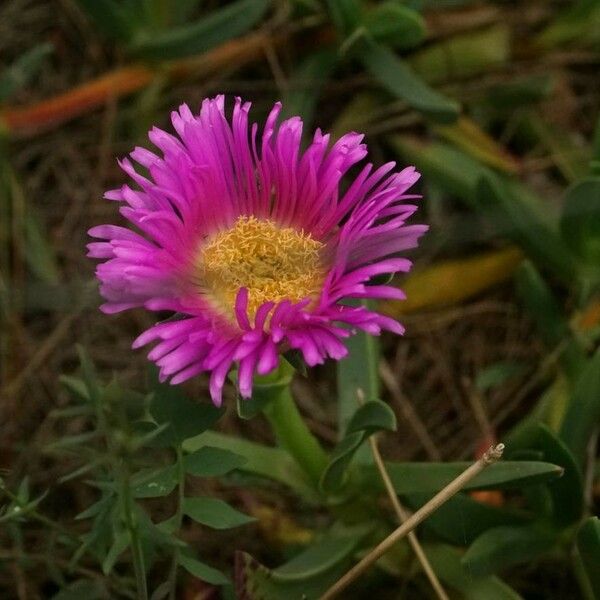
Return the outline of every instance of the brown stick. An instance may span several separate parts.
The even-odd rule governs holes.
[[[322,596],[319,600],[331,600],[346,588],[400,540],[414,529],[424,520],[457,493],[470,481],[488,466],[501,458],[504,448],[504,444],[499,444],[495,447],[492,447],[476,462],[469,467],[408,519],[340,579]]]
[[[379,451],[376,435],[372,435],[369,440],[375,463],[383,480],[386,490],[400,523],[404,523],[410,518],[409,514],[401,504],[394,488]],[[450,600],[441,584],[426,555],[425,554],[414,531],[408,532],[408,539],[410,544],[434,590],[440,600]]]

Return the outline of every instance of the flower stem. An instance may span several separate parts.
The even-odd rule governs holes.
[[[316,487],[328,461],[327,455],[317,440],[311,432],[300,414],[291,394],[289,386],[285,386],[277,395],[264,411],[279,442],[295,459],[298,464],[305,472]]]
[[[145,570],[143,553],[136,520],[134,513],[134,501],[132,493],[130,477],[128,465],[124,461],[121,470],[121,491],[125,524],[129,533],[136,584],[137,596],[138,600],[147,600],[148,596]]]
[[[179,530],[181,527],[183,516],[183,508],[185,485],[185,472],[184,468],[182,447],[179,444],[176,449],[176,461],[177,481],[178,497],[175,518],[176,529]],[[177,569],[179,558],[179,547],[175,546],[173,553],[172,562],[169,577],[169,600],[175,600],[176,596],[177,582]]]

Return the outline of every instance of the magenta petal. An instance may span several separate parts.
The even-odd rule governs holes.
[[[147,136],[157,149],[136,148],[118,163],[130,181],[104,194],[106,199],[119,202],[118,212],[128,221],[128,227],[106,224],[89,229],[88,256],[99,261],[96,273],[105,302],[100,309],[109,315],[133,308],[178,313],[177,319],[156,324],[133,341],[133,348],[155,343],[147,356],[160,367],[160,379],[179,383],[204,372],[210,373],[210,393],[216,405],[221,403],[225,377],[234,360],[239,362],[239,389],[244,398],[251,394],[254,372],[263,375],[276,368],[283,348],[298,348],[309,365],[321,364],[328,357],[339,361],[347,352],[343,340],[359,329],[378,336],[383,329],[401,335],[404,329],[398,322],[363,306],[350,307],[345,301],[349,298],[402,300],[404,292],[391,285],[369,285],[376,275],[408,272],[412,262],[402,254],[416,245],[426,226],[406,224],[415,210],[419,194],[411,189],[420,176],[413,166],[396,172],[394,162],[375,168],[371,164],[361,165],[368,152],[361,133],[351,132],[332,142],[330,135],[317,130],[305,150],[302,146],[303,122],[298,116],[281,121],[282,104],[275,104],[262,127],[250,121],[250,104],[236,97],[231,115],[226,109],[226,98],[221,95],[203,100],[197,115],[185,103],[171,113],[172,133],[154,127]],[[277,297],[264,301],[257,311],[253,308],[254,289],[265,275],[260,269],[248,274],[248,284],[228,291],[235,300],[233,307],[219,305],[223,290],[210,290],[214,283],[200,265],[202,245],[213,236],[232,228],[240,217],[269,220],[280,228],[291,227],[323,244],[321,256],[322,280],[310,294],[301,287],[296,298]],[[271,283],[288,274],[275,272],[267,280]],[[260,258],[262,267],[270,265],[268,256]],[[353,180],[347,175],[352,169],[356,174]]]

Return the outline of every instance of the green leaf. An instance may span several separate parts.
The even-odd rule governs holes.
[[[577,534],[577,547],[583,566],[591,587],[596,598],[600,598],[600,519],[597,517],[589,517],[581,526]]]
[[[552,347],[561,342],[569,332],[569,326],[562,312],[557,299],[550,288],[534,265],[529,261],[524,261],[517,270],[517,292],[524,303],[527,311],[534,320],[540,334],[548,345]]]
[[[600,177],[590,177],[578,182],[567,191],[564,201],[560,224],[562,236],[572,251],[585,261],[599,269],[600,261]]]
[[[339,489],[344,481],[347,470],[357,450],[368,437],[378,431],[394,431],[396,427],[396,418],[390,407],[383,402],[374,400],[366,403],[358,409],[350,420],[346,435],[337,445],[331,455],[330,462],[321,476],[320,486],[323,491],[331,492]]]
[[[351,555],[368,532],[368,527],[359,526],[341,533],[331,531],[304,550],[282,566],[272,571],[272,578],[279,581],[302,581],[322,574],[334,567]]]
[[[560,431],[560,437],[570,449],[579,465],[584,465],[587,448],[591,437],[600,424],[600,347],[587,362],[574,386],[571,399]]]
[[[216,45],[236,37],[248,31],[261,20],[270,4],[270,0],[239,0],[214,11],[202,19],[192,24],[172,29],[166,32],[143,37],[133,45],[132,50],[135,54],[145,58],[166,60],[204,52]]]
[[[93,363],[91,360],[87,351],[83,346],[78,345],[77,349],[82,371],[82,377],[87,389],[87,394],[94,406],[98,406],[101,400],[101,389]]]
[[[447,98],[431,88],[411,70],[409,66],[400,59],[390,50],[374,42],[363,39],[356,43],[357,56],[367,70],[381,86],[389,91],[393,95],[406,101],[409,105],[437,121],[447,123],[455,121],[459,113],[459,105],[454,101]]]
[[[164,497],[170,495],[177,484],[177,470],[175,465],[171,465],[163,468],[139,472],[132,482],[133,489],[133,493],[136,498],[151,498]]]
[[[180,445],[184,441],[205,431],[217,422],[224,413],[224,408],[218,408],[209,402],[202,403],[193,401],[185,397],[180,387],[167,384],[157,384],[154,389],[150,412],[159,425],[166,423],[170,425],[158,438],[164,443],[172,445]]]
[[[378,374],[379,352],[379,346],[377,338],[360,331],[347,340],[348,356],[338,362],[336,367],[337,371],[338,403],[338,428],[340,436],[343,436],[347,429],[348,423],[358,406],[358,390],[362,389],[366,399],[379,398],[379,378]]]
[[[347,428],[347,434],[364,432],[370,434],[380,431],[395,431],[397,427],[396,417],[393,411],[387,403],[377,400],[372,400],[359,407],[351,418]]]
[[[511,361],[498,361],[484,368],[478,372],[475,381],[475,385],[478,390],[483,392],[497,387],[505,382],[521,375],[528,370],[526,366],[519,362]]]
[[[476,576],[461,563],[461,554],[454,548],[441,544],[426,544],[424,549],[434,571],[444,583],[461,593],[461,598],[465,600],[522,600],[521,596],[495,576]]]
[[[53,45],[48,43],[43,43],[36,46],[25,52],[0,74],[0,103],[4,102],[30,82],[38,73],[45,59],[53,52]]]
[[[328,9],[332,20],[335,27],[342,36],[348,36],[359,26],[361,19],[361,4],[360,0],[327,0]]]
[[[317,600],[327,588],[341,576],[349,566],[353,555],[368,532],[369,528],[359,527],[337,531],[335,526],[319,540],[284,565],[272,571],[260,564],[248,554],[237,552],[236,557],[236,597],[252,600]]]
[[[427,519],[422,526],[425,531],[432,532],[445,541],[461,546],[468,545],[490,528],[505,526],[514,526],[525,525],[531,522],[530,516],[522,512],[496,507],[481,503],[464,494],[458,494],[446,502],[431,515]],[[433,495],[414,494],[406,497],[407,504],[413,509],[419,508],[431,499]]]
[[[477,30],[470,28],[464,33],[450,37],[429,45],[410,56],[407,60],[418,76],[422,78],[430,84],[445,82],[459,83],[461,79],[474,77],[480,74],[487,74],[510,62],[511,58],[511,45],[512,30],[505,22],[486,28]]]
[[[301,62],[288,79],[287,90],[282,102],[283,108],[283,113],[285,117],[300,115],[303,120],[305,129],[309,128],[313,120],[315,107],[322,88],[329,78],[337,63],[337,55],[331,48],[311,53]]]
[[[515,565],[533,561],[553,548],[557,541],[556,534],[531,526],[512,527],[508,525],[489,529],[480,535],[471,545],[461,560],[466,568],[475,575],[486,575],[498,572]]]
[[[393,0],[388,0],[377,5],[366,14],[363,24],[374,39],[384,45],[398,49],[407,49],[417,46],[424,40],[426,33],[425,21],[417,12]]]
[[[563,474],[563,468],[559,466],[545,462],[527,461],[502,461],[489,466],[476,477],[465,485],[464,490],[485,489],[518,489],[523,487],[556,480]],[[468,462],[443,463],[423,462],[399,463],[386,462],[386,467],[394,488],[399,495],[404,495],[418,493],[433,493],[438,492],[470,466]],[[379,474],[375,466],[363,466],[361,470],[361,478],[366,489],[381,486]]]
[[[228,450],[216,447],[206,446],[185,456],[184,461],[184,467],[186,472],[192,475],[202,477],[216,477],[221,476],[241,467],[248,462],[246,458]]]
[[[230,583],[229,579],[222,573],[218,570],[211,567],[184,553],[180,553],[178,559],[178,564],[184,568],[189,573],[195,577],[212,585],[225,585]]]
[[[188,452],[193,452],[205,446],[210,446],[232,451],[246,459],[246,463],[241,467],[244,471],[288,486],[305,499],[316,500],[316,496],[305,475],[287,452],[280,448],[269,447],[230,435],[208,431],[185,442],[183,448]]]
[[[238,511],[223,501],[215,498],[205,497],[185,498],[183,505],[183,512],[195,521],[199,523],[215,529],[227,529],[240,526],[255,521],[255,519]]]
[[[84,598],[87,600],[106,600],[109,593],[104,586],[100,579],[90,580],[79,579],[71,583],[52,596],[50,600],[80,600]]]
[[[105,35],[110,38],[125,42],[130,41],[136,21],[128,17],[127,10],[115,0],[76,0],[79,5],[93,20],[98,29]]]
[[[576,264],[572,255],[560,237],[549,225],[542,215],[540,207],[532,207],[529,201],[504,182],[501,178],[494,175],[482,177],[477,186],[476,199],[479,207],[492,222],[500,222],[503,226],[507,235],[520,244],[534,261],[549,268],[559,277],[567,282],[571,282],[576,272]]]
[[[294,375],[294,368],[286,360],[281,360],[277,369],[267,375],[254,377],[252,396],[250,399],[245,399],[238,396],[237,401],[237,409],[239,417],[247,420],[253,418],[265,410],[267,406],[287,392]],[[237,383],[237,375],[234,371],[231,378]]]
[[[129,531],[122,529],[115,532],[112,544],[102,563],[102,571],[106,576],[111,572],[119,556],[123,553],[130,543]]]
[[[584,503],[582,476],[575,459],[565,444],[551,431],[544,424],[535,423],[518,430],[506,443],[505,455],[508,459],[519,452],[535,450],[541,452],[541,459],[559,465],[564,469],[564,474],[559,479],[546,483],[551,496],[553,509],[552,518],[557,525],[565,527],[578,521],[583,513]]]
[[[571,379],[578,377],[585,360],[585,352],[578,341],[572,336],[569,324],[559,305],[557,298],[534,265],[529,261],[523,261],[518,268],[516,275],[517,292],[527,311],[535,323],[540,335],[547,345],[553,349],[560,344],[565,345],[560,357],[562,366]]]

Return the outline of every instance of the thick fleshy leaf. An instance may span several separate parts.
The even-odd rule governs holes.
[[[195,497],[193,498],[185,498],[183,505],[183,512],[195,521],[199,523],[215,529],[227,529],[240,526],[254,521],[255,519],[238,511],[225,502],[216,498],[204,497]]]
[[[540,273],[531,261],[524,261],[517,271],[516,281],[517,285],[517,292],[525,308],[537,326],[539,334],[549,347],[553,349],[560,344],[564,344],[564,349],[561,353],[561,363],[566,372],[571,379],[578,377],[585,362],[585,352],[578,340],[572,336],[570,326],[559,305],[558,300]]]
[[[518,242],[535,262],[550,269],[559,277],[567,282],[571,282],[577,271],[573,256],[559,235],[551,227],[547,219],[543,215],[542,206],[533,206],[530,199],[516,192],[514,188],[495,175],[487,175],[479,181],[475,198],[479,209],[493,222],[500,225],[505,235]]]
[[[282,103],[285,108],[284,116],[302,115],[306,129],[313,122],[314,112],[322,87],[328,80],[336,65],[338,58],[335,52],[331,48],[310,53],[296,68],[292,73],[288,81],[288,90],[283,99]]]
[[[12,95],[23,88],[30,81],[36,76],[44,61],[53,52],[53,46],[47,43],[43,43],[35,46],[21,55],[9,66],[0,73],[0,103],[4,102],[9,99]]]
[[[594,355],[588,360],[574,386],[571,399],[560,431],[560,437],[569,448],[580,465],[583,464],[590,438],[597,429],[600,423],[600,348]]]
[[[352,33],[359,24],[362,16],[361,4],[360,0],[327,0],[327,4],[330,15],[334,25],[338,31],[342,36],[346,36]]]
[[[577,548],[590,585],[596,598],[600,598],[600,519],[597,517],[590,517],[581,526],[577,534]]]
[[[569,246],[577,255],[591,266],[595,266],[596,270],[600,270],[600,220],[600,177],[590,177],[578,182],[567,191],[563,206],[560,225],[563,238]]]
[[[116,0],[76,0],[79,5],[93,20],[96,26],[104,35],[122,42],[127,42],[131,39],[134,29],[136,23],[134,19],[129,18],[126,8]]]
[[[562,527],[570,525],[578,521],[581,517],[584,508],[583,485],[581,473],[574,457],[567,446],[551,431],[544,424],[534,423],[518,430],[506,442],[506,448],[505,455],[508,459],[524,451],[528,453],[536,451],[542,460],[548,461],[560,466],[564,469],[564,474],[558,479],[547,483],[552,502],[552,518],[556,524]]]
[[[461,563],[461,553],[454,548],[441,544],[426,544],[424,549],[434,571],[442,582],[461,593],[461,597],[465,600],[522,600],[520,595],[495,576],[477,576]]]
[[[239,0],[214,11],[205,17],[191,24],[171,29],[163,33],[147,36],[134,44],[131,50],[136,54],[145,58],[158,59],[170,59],[200,53],[248,31],[261,20],[272,0]]]
[[[466,484],[464,490],[483,489],[516,489],[551,481],[558,479],[563,473],[563,467],[546,462],[528,461],[502,461],[489,466],[475,478]],[[401,495],[417,493],[433,493],[439,491],[469,467],[470,463],[466,462],[444,463],[422,462],[400,463],[386,462],[386,467],[396,492]],[[377,469],[373,466],[361,467],[361,476],[364,480],[364,487],[369,488],[380,485]]]
[[[426,36],[426,28],[424,20],[418,12],[393,0],[379,3],[366,13],[363,23],[367,30],[376,41],[388,46],[399,49],[407,49],[419,45]]]
[[[468,545],[490,528],[505,526],[514,526],[525,525],[531,522],[531,516],[525,513],[493,506],[479,502],[464,494],[457,494],[435,511],[432,515],[427,518],[422,527],[426,531],[434,533],[443,540],[461,546]],[[406,496],[406,503],[413,509],[419,508],[432,498],[432,494],[416,494]]]
[[[393,95],[406,101],[409,105],[437,121],[447,123],[455,121],[459,113],[459,105],[454,101],[444,96],[433,89],[412,71],[410,67],[387,48],[372,41],[363,39],[355,44],[356,55],[366,69],[384,89],[388,90]]]
[[[351,555],[361,541],[369,531],[368,527],[360,526],[340,533],[330,532],[304,550],[282,566],[272,571],[273,579],[280,581],[302,581],[323,574]]]
[[[326,492],[332,492],[340,488],[345,480],[347,470],[355,454],[364,441],[371,435],[379,431],[394,431],[396,427],[396,419],[394,413],[388,405],[380,401],[369,401],[359,408],[349,421],[346,435],[337,445],[332,452],[329,463],[322,475],[320,483],[321,489]]]
[[[348,356],[339,361],[336,366],[338,398],[337,406],[338,410],[338,434],[341,439],[346,432],[348,424],[358,405],[358,389],[362,390],[366,399],[379,398],[379,378],[378,374],[379,354],[379,342],[377,338],[364,332],[360,331],[347,340]],[[370,451],[366,449],[359,451],[356,458],[359,462],[366,463],[372,462]]]
[[[556,534],[531,525],[518,527],[504,526],[489,529],[480,535],[470,546],[462,559],[463,564],[475,575],[486,575],[500,572],[508,567],[532,561],[552,549],[557,540]]]
[[[327,588],[343,574],[350,564],[352,556],[369,530],[362,527],[342,531],[333,530],[278,569],[271,570],[260,564],[248,554],[239,552],[236,556],[236,597],[252,600],[317,600]]]

